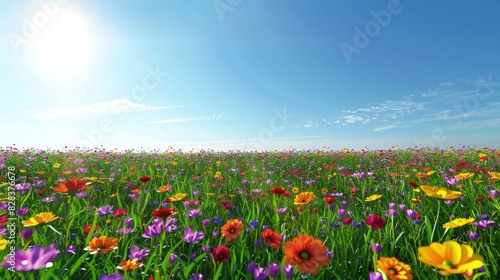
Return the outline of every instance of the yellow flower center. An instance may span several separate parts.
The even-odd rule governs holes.
[[[235,231],[234,227],[233,229],[232,227],[230,230],[230,233],[234,233]]]
[[[302,259],[304,260],[308,260],[310,258],[310,254],[306,251],[301,251],[299,254]]]
[[[454,267],[455,269],[455,265],[453,265],[453,263],[449,260],[445,260],[447,261],[443,261],[442,264],[445,265],[446,265],[453,269]]]

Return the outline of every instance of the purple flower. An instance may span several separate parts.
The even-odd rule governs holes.
[[[255,280],[264,280],[268,277],[268,273],[266,269],[261,267],[254,269],[254,272],[253,272]]]
[[[148,249],[144,249],[138,250],[140,249],[136,246],[134,245],[130,247],[130,252],[128,256],[129,259],[137,259],[140,261],[141,261],[146,257],[149,255],[150,250]]]
[[[346,210],[341,208],[342,209],[339,209],[337,210],[338,214],[339,217],[343,217],[346,213]]]
[[[116,229],[116,234],[120,235],[125,234],[125,235],[135,232],[135,229],[131,228],[121,228],[117,230]]]
[[[182,237],[182,238],[185,242],[195,244],[203,240],[204,236],[204,232],[200,231],[201,232],[193,232],[191,228],[190,229],[189,227],[184,229],[184,234]]]
[[[16,249],[14,253],[14,260],[10,260],[12,255],[8,254],[5,257],[2,267],[8,269],[10,268],[16,271],[28,272],[42,269],[48,267],[52,266],[52,261],[57,257],[60,252],[56,248],[57,244],[50,244],[47,248],[40,245],[30,247],[29,246],[25,252],[21,249]]]
[[[369,280],[382,280],[384,279],[382,273],[378,272],[374,272],[370,271],[369,274]]]
[[[99,216],[103,216],[111,213],[112,211],[114,206],[108,205],[100,207],[99,206],[97,213]]]
[[[188,209],[186,216],[187,214],[187,217],[191,218],[195,218],[201,215],[202,213],[202,211],[198,209],[190,209],[189,211]]]
[[[255,262],[251,262],[247,264],[247,268],[249,272],[249,273],[253,273],[254,270],[257,269],[257,264]]]
[[[34,233],[34,229],[26,229],[28,230],[23,230],[20,232],[20,236],[24,238],[26,240],[30,239],[31,237]]]
[[[375,243],[371,242],[370,245],[373,253],[381,254],[379,253],[382,251],[382,247],[381,247],[380,243]]]
[[[204,246],[202,247],[202,251],[206,253],[210,252],[211,248],[211,246],[209,245]]]
[[[152,238],[159,237],[163,231],[164,227],[163,223],[160,219],[160,221],[156,223],[153,223],[146,228],[145,232],[142,236],[142,237],[147,238]]]
[[[191,278],[188,280],[203,280],[203,274],[193,274],[195,273],[191,274]]]
[[[207,227],[210,223],[210,220],[209,219],[206,219],[202,220],[202,223],[203,227]]]
[[[346,208],[348,206],[348,202],[346,201],[342,201],[341,204],[342,208]]]
[[[280,265],[276,263],[270,263],[268,266],[268,270],[270,278],[271,277],[277,277],[279,275],[280,271]]]
[[[179,228],[178,227],[175,223],[177,220],[177,218],[169,218],[165,221],[164,225],[165,231],[168,233],[170,233],[175,230]]]
[[[287,208],[279,208],[276,210],[279,215],[283,215],[287,212]]]
[[[327,250],[325,254],[326,255],[328,259],[332,259],[334,257],[334,253],[328,250]]]
[[[41,187],[46,185],[46,181],[44,180],[36,180],[34,184],[33,182],[33,187]]]
[[[259,222],[258,220],[254,220],[250,222],[249,225],[250,228],[253,229],[257,228],[259,226]]]
[[[105,274],[100,277],[99,280],[122,280],[123,278],[124,277],[120,274],[118,273],[114,273],[110,275]]]
[[[259,239],[257,239],[254,244],[254,245],[256,248],[260,248],[262,245],[262,241]]]
[[[486,220],[482,220],[478,222],[473,222],[473,225],[481,229],[485,229],[487,228],[495,225],[495,223],[494,221]]]
[[[171,264],[175,263],[176,259],[177,259],[177,255],[173,253],[169,255],[169,263]]]
[[[218,225],[222,225],[223,221],[219,216],[216,216],[213,218],[214,224]]]
[[[416,215],[419,214],[415,211],[410,209],[407,209],[406,212],[407,217],[408,217],[413,220],[416,219]]]
[[[391,203],[388,204],[390,210],[391,209],[395,209],[396,208],[396,204],[391,202]]]
[[[20,216],[25,216],[29,210],[28,208],[24,208],[16,210],[16,214]]]
[[[291,279],[293,277],[294,273],[294,266],[288,264],[283,267],[283,271],[285,275],[286,278]]]
[[[474,241],[478,240],[480,236],[479,232],[468,232],[468,235],[470,239]]]
[[[72,255],[76,254],[76,246],[74,245],[72,245],[68,247],[65,252],[67,254],[65,255],[74,254]]]
[[[134,222],[133,218],[125,218],[124,221],[125,227],[128,228],[132,227],[132,226]]]
[[[31,189],[31,184],[27,182],[19,184],[17,184],[13,186],[14,189],[21,192],[23,194],[24,194]]]

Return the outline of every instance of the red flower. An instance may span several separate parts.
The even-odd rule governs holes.
[[[68,193],[69,195],[73,195],[79,192],[85,191],[87,188],[86,181],[85,179],[79,180],[76,178],[74,178],[70,181],[62,183],[58,186],[52,188],[53,191],[61,193]]]
[[[334,197],[329,196],[325,196],[324,199],[324,200],[327,204],[331,204],[335,202],[336,202],[336,198]]]
[[[220,246],[215,248],[211,254],[212,258],[217,262],[228,262],[230,259],[230,255],[229,248],[225,246]]]
[[[351,224],[353,219],[351,218],[353,217],[348,217],[350,218],[344,218],[343,220],[343,224],[345,225],[349,225]]]
[[[162,208],[155,210],[152,215],[154,217],[160,218],[164,220],[168,217],[175,214],[176,213],[174,208]]]
[[[412,181],[408,183],[413,189],[414,187],[414,189],[419,187],[418,183]]]
[[[116,209],[114,212],[114,217],[117,218],[121,216],[123,216],[127,214],[127,210],[125,209]]]
[[[302,212],[303,210],[303,208],[300,204],[297,208],[299,212]]]
[[[152,178],[149,176],[143,176],[139,178],[139,182],[140,181],[144,183],[149,182],[147,181],[151,181]]]
[[[88,225],[83,227],[84,232],[85,236],[86,234],[87,236],[90,231],[92,227],[92,225]],[[99,226],[97,224],[94,229],[94,233],[98,228],[99,230]]]
[[[377,215],[370,215],[365,221],[365,222],[371,229],[376,230],[377,230],[385,226],[386,224],[386,223],[383,218]]]
[[[483,201],[483,197],[481,196],[480,196],[476,198],[477,203],[478,202],[482,202]]]
[[[289,191],[283,188],[279,187],[276,187],[269,191],[274,194],[286,196],[290,196],[290,195]]]
[[[47,188],[43,187],[45,188],[43,188],[40,190],[36,191],[37,195],[41,195],[46,192]]]
[[[228,201],[220,201],[220,202],[224,207],[226,210],[230,210],[231,208],[232,207],[230,202]]]
[[[6,224],[7,220],[7,218],[4,214],[3,216],[0,216],[0,227],[2,227]]]

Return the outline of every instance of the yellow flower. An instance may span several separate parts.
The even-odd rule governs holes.
[[[143,265],[138,259],[135,259],[131,260],[122,260],[119,266],[117,266],[117,268],[125,271],[130,270],[134,270],[137,268],[142,266]]]
[[[378,194],[374,194],[366,198],[365,199],[366,202],[370,202],[375,201],[381,198],[383,196]]]
[[[171,161],[171,164],[175,166],[177,165],[177,162],[175,161]]]
[[[426,174],[429,176],[435,173],[435,171],[428,171]]]
[[[296,196],[294,200],[294,204],[307,204],[312,201],[315,197],[314,193],[312,192],[303,192],[297,195]]]
[[[492,171],[488,172],[492,177],[498,180],[500,180],[500,174],[499,172],[495,172]]]
[[[452,240],[443,242],[443,244],[436,242],[432,243],[428,246],[423,246],[418,248],[419,255],[417,259],[426,264],[438,268],[441,275],[446,276],[453,274],[463,274],[471,270],[476,269],[484,265],[484,260],[482,256],[473,252],[473,249],[469,245],[459,244]]]
[[[322,188],[321,192],[323,193],[321,194],[327,194],[328,193],[328,189],[326,188]]]
[[[382,272],[391,280],[412,280],[413,278],[412,274],[410,273],[411,267],[405,263],[401,262],[395,257],[387,258],[389,257],[382,257],[376,261],[376,266],[378,270]]]
[[[461,173],[454,176],[456,178],[462,180],[469,179],[473,177],[475,175],[472,173],[468,172],[466,173]]]
[[[452,191],[446,188],[442,188],[435,186],[434,187],[428,186],[422,186],[420,187],[428,196],[432,197],[447,200],[453,200],[461,196],[463,194],[460,192],[456,191]]]
[[[470,224],[476,220],[473,218],[466,219],[464,218],[458,218],[444,224],[443,223],[443,228],[457,228],[467,224]]]
[[[55,220],[59,218],[60,217],[56,216],[51,212],[42,212],[33,217],[28,220],[22,221],[22,223],[25,227],[36,226],[42,224],[48,223]]]
[[[26,173],[26,170],[22,169],[18,170],[22,173]]]
[[[297,187],[293,187],[292,190],[293,193],[298,193],[299,189]]]
[[[3,239],[3,238],[0,234],[0,251],[1,251],[5,250],[8,243],[9,243],[8,240]]]
[[[0,183],[0,187],[3,187],[9,185],[9,183],[7,182],[2,182],[4,183]]]
[[[58,168],[60,167],[60,164],[58,163],[56,163],[52,166],[57,169]]]
[[[170,198],[170,201],[179,201],[185,198],[186,196],[187,198],[187,194],[185,193],[180,193],[176,194]]]

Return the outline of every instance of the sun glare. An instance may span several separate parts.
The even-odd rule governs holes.
[[[34,40],[33,45],[33,54],[40,70],[45,74],[47,74],[59,80],[70,78],[75,76],[82,72],[88,62],[90,50],[90,41],[88,29],[86,22],[76,14],[72,12],[62,10],[58,15],[51,19],[51,22],[42,30]]]

